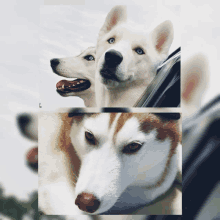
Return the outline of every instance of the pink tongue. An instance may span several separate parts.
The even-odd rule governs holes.
[[[60,81],[56,84],[56,88],[62,87],[64,85],[66,87],[73,85],[75,85],[77,82],[72,81],[70,82],[66,80],[62,80]]]

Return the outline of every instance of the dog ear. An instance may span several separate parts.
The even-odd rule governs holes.
[[[179,113],[154,113],[155,115],[163,119],[164,120],[179,120],[181,118],[181,114]]]
[[[173,34],[174,36],[173,30],[173,26],[171,21],[168,20],[160,24],[152,31],[151,36],[151,40],[153,41],[153,45],[158,53],[161,54],[168,54],[170,47],[173,41]]]
[[[182,97],[182,101],[186,104],[190,106],[194,106],[197,110],[201,105],[202,96],[206,91],[209,80],[209,66],[207,57],[203,54],[201,53],[197,53],[191,57],[181,64],[181,85],[182,91],[181,95]]]
[[[99,35],[99,36],[108,33],[114,27],[120,23],[126,22],[127,18],[127,13],[126,6],[119,5],[114,7],[110,11],[107,16],[104,24],[100,30]]]

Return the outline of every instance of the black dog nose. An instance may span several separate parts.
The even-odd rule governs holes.
[[[51,59],[50,62],[52,67],[56,67],[60,62],[59,59],[55,58],[56,59]]]
[[[83,192],[84,193],[79,194],[76,199],[75,202],[75,203],[79,208],[81,210],[86,212],[93,213],[98,209],[100,205],[100,201],[92,194]]]
[[[115,67],[121,63],[123,59],[123,57],[121,53],[117,51],[112,49],[105,53],[105,60],[106,64],[110,65],[114,67]]]
[[[26,129],[27,125],[31,122],[31,116],[27,115],[29,114],[23,113],[25,114],[21,114],[16,117],[17,121],[17,126],[18,124],[19,129],[24,136],[26,133]]]
[[[23,129],[24,129],[25,125],[26,127],[29,122],[30,124],[31,118],[28,114],[20,114],[22,115],[18,115],[17,118],[17,122],[19,126]]]

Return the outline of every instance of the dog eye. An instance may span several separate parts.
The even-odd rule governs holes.
[[[111,44],[113,44],[115,42],[115,38],[110,38],[109,40],[108,38],[108,43]]]
[[[95,60],[95,59],[92,55],[88,55],[83,58],[89,61]]]
[[[142,146],[142,144],[135,142],[130,144],[129,144],[123,148],[122,153],[128,154],[132,154],[137,152]]]
[[[136,47],[135,52],[140,55],[145,54],[143,50],[141,48],[137,48]]]
[[[94,136],[91,132],[87,131],[85,133],[85,137],[87,141],[91,144],[95,145],[96,141],[96,140]]]

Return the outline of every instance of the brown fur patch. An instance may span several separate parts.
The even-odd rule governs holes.
[[[157,130],[157,137],[156,135],[157,140],[162,141],[164,141],[166,138],[170,138],[171,142],[171,147],[172,155],[181,140],[181,136],[180,134],[178,122],[177,122],[173,120],[165,121],[161,119],[157,116],[152,114],[144,114],[139,113],[134,115],[136,117],[137,117],[140,122],[141,125],[140,126],[141,131],[148,133],[152,130],[155,129]]]
[[[163,142],[168,137],[171,141],[170,152],[168,156],[168,159],[166,164],[165,169],[159,181],[154,185],[148,188],[152,188],[160,186],[163,182],[166,177],[167,173],[173,154],[175,154],[178,143],[181,142],[181,134],[180,134],[178,122],[174,121],[175,120],[166,121],[155,115],[150,113],[122,113],[122,114],[119,118],[114,135],[115,136],[123,126],[127,120],[131,118],[133,116],[137,118],[139,120],[140,124],[140,130],[143,132],[148,133],[154,129],[158,130],[157,131],[157,137],[156,135],[157,140]]]
[[[93,113],[81,114],[76,116],[70,117],[68,117],[68,113],[60,113],[59,115],[60,119],[62,122],[58,139],[58,141],[57,145],[59,149],[60,150],[65,153],[66,159],[67,157],[68,171],[71,181],[71,182],[74,186],[76,184],[81,162],[75,150],[73,144],[72,146],[70,135],[71,127],[74,121],[76,122],[74,123],[80,123],[86,115],[86,117],[96,117],[101,113]]]
[[[133,115],[133,113],[122,113],[118,119],[115,130],[115,131],[113,136],[114,140],[117,134],[121,129],[124,125],[126,121],[132,117]]]
[[[112,124],[116,117],[117,113],[110,113],[110,115],[109,128],[110,128]]]
[[[180,134],[178,122],[177,122],[173,120],[165,121],[161,119],[155,115],[149,113],[147,117],[146,114],[136,114],[135,116],[138,118],[141,123],[141,130],[148,133],[152,130],[156,128],[157,132],[157,134],[156,138],[160,141],[165,141],[166,138],[169,138],[171,141],[170,152],[168,156],[168,159],[166,163],[165,169],[160,179],[156,184],[156,185],[149,187],[150,188],[158,187],[162,184],[166,177],[171,160],[172,157],[175,153],[178,145],[181,141],[181,134]]]
[[[61,151],[64,152],[67,159],[68,168],[68,172],[71,180],[71,182],[74,186],[77,181],[77,178],[78,176],[81,163],[79,158],[75,151],[75,150],[71,142],[70,133],[71,128],[73,121],[74,120],[78,121],[82,120],[82,117],[84,116],[80,116],[68,117],[68,113],[59,113],[61,121],[62,119],[62,124],[60,130],[60,134],[58,138],[58,146]]]

